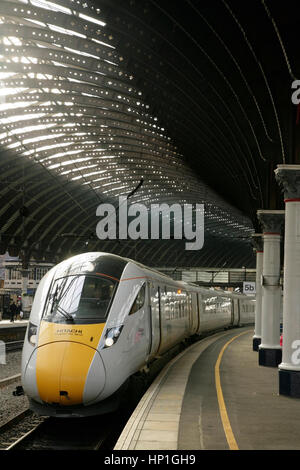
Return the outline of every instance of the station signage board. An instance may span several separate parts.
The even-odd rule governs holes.
[[[246,295],[255,295],[256,293],[256,283],[254,282],[248,281],[244,281],[243,284],[243,293]]]

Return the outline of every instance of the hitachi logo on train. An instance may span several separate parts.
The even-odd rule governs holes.
[[[83,333],[81,329],[74,329],[66,328],[63,328],[56,330],[56,334],[61,335],[66,334],[82,336]]]

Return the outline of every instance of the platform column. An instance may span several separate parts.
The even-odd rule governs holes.
[[[285,253],[284,272],[283,322],[283,334],[282,361],[279,367],[279,394],[300,398],[300,165],[279,165],[275,171],[276,180],[283,188],[286,207],[285,235],[284,246]]]
[[[21,270],[22,278],[22,297],[25,294],[27,294],[28,283],[29,277],[29,269],[23,269]]]
[[[264,231],[263,236],[264,247],[262,285],[262,334],[261,343],[259,347],[259,365],[277,367],[282,358],[282,352],[280,344],[280,321],[281,299],[280,272],[280,253],[281,231],[284,224],[284,211],[278,210],[261,210],[256,212]]]
[[[261,343],[261,328],[262,320],[261,316],[262,306],[262,290],[261,279],[263,271],[263,234],[252,234],[252,241],[255,248],[254,249],[256,252],[256,291],[255,314],[255,327],[253,339],[253,351],[258,351]]]

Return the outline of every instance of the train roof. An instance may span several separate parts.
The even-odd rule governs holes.
[[[68,259],[61,263],[60,262],[61,268],[59,274],[64,275],[75,273],[77,269],[85,270],[83,267],[89,263],[94,263],[94,270],[100,273],[102,272],[118,280],[120,279],[125,268],[128,263],[132,263],[144,271],[166,283],[179,286],[183,288],[207,294],[222,295],[227,295],[238,298],[245,297],[244,294],[234,292],[229,292],[221,290],[214,290],[183,281],[175,280],[167,275],[153,268],[146,266],[141,263],[134,260],[111,253],[103,252],[86,252]],[[64,263],[69,261],[64,269]],[[86,269],[87,272],[91,270]]]

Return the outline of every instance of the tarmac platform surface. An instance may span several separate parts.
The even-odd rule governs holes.
[[[245,327],[215,334],[194,344],[170,362],[152,384],[138,405],[125,427],[115,446],[115,450],[281,450],[300,450],[300,400],[279,395],[278,369],[258,366],[258,353],[252,350],[253,327]]]

